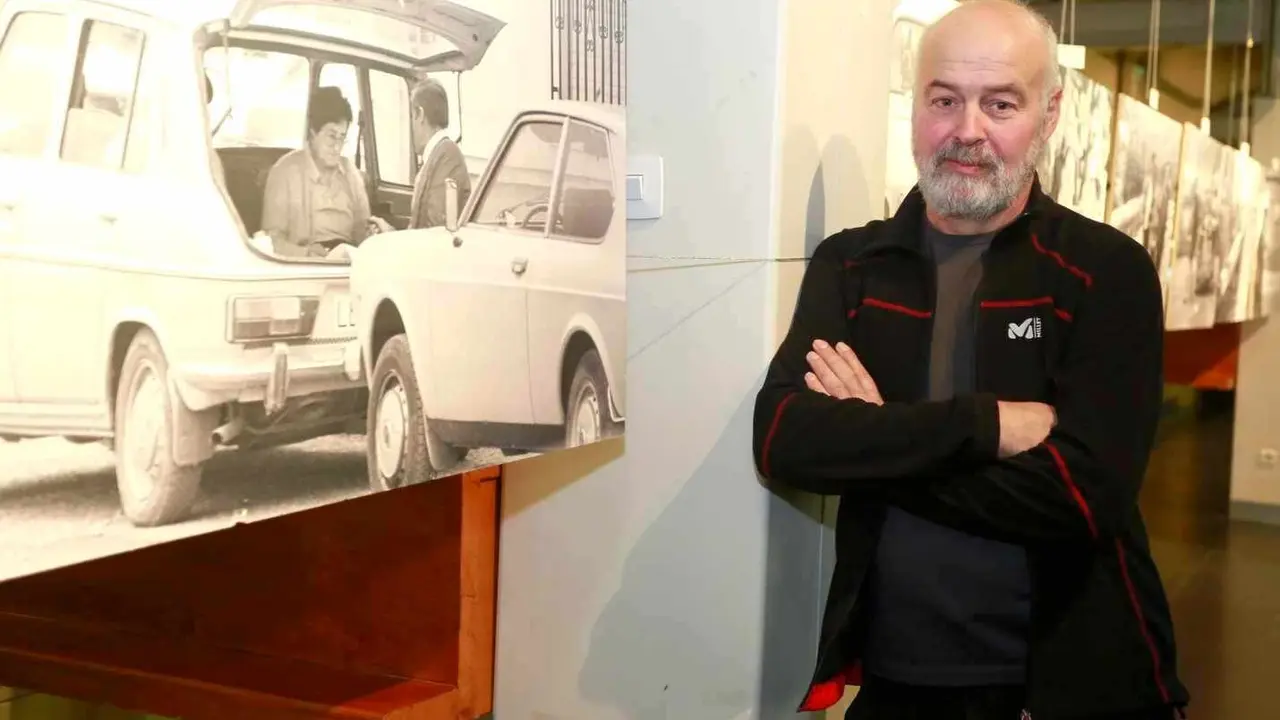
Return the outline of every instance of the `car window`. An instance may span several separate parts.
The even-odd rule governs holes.
[[[359,168],[363,170],[366,164],[362,153],[357,152],[361,132],[368,132],[367,127],[361,130],[361,123],[367,124],[368,113],[362,111],[357,71],[353,65],[337,63],[324,63],[320,69],[318,87],[337,87],[352,108],[353,120],[348,130],[342,152],[343,155],[354,160]]]
[[[208,105],[214,148],[255,147],[302,148],[305,136],[307,104],[310,84],[310,65],[306,58],[288,53],[244,48],[214,46],[206,51],[204,59],[205,72],[214,88]]]
[[[601,128],[571,120],[566,139],[566,157],[557,209],[557,218],[553,232],[557,235],[590,240],[598,240],[604,237],[613,219],[615,198],[614,176],[609,137]]]
[[[90,20],[85,23],[67,108],[66,123],[61,146],[61,158],[69,162],[113,169],[121,168],[144,39],[141,30]]]
[[[485,225],[499,225],[537,230],[545,228],[548,217],[547,211],[563,123],[550,121],[529,121],[518,126],[492,174],[470,222]]]
[[[41,155],[47,145],[56,117],[57,91],[64,77],[69,21],[65,16],[40,12],[25,12],[15,15],[0,44],[0,153],[31,157]]]
[[[409,186],[413,184],[413,158],[409,86],[405,78],[381,71],[371,71],[368,76],[373,107],[373,129],[377,155],[378,173],[381,181]]]

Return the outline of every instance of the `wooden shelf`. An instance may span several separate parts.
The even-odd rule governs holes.
[[[498,467],[182,540],[0,584],[0,683],[186,719],[322,718],[475,719],[491,710],[497,539]]]

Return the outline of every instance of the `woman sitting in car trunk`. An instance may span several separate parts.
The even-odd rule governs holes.
[[[355,246],[372,233],[392,229],[384,220],[372,216],[363,176],[352,160],[341,154],[353,117],[351,106],[337,87],[319,87],[311,96],[307,117],[308,135],[305,147],[286,153],[271,167],[265,187],[261,230],[271,238],[275,254],[298,257],[328,257],[334,253],[343,254],[345,247]]]

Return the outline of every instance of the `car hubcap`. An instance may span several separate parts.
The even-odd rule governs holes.
[[[375,426],[378,471],[383,481],[390,481],[400,473],[407,437],[407,397],[402,384],[394,375],[388,378],[379,401]]]
[[[580,397],[574,416],[574,421],[572,437],[572,445],[577,446],[588,444],[598,440],[600,432],[600,409],[597,395],[593,388],[586,388]]]
[[[164,388],[153,367],[148,365],[141,368],[135,380],[135,385],[124,431],[124,455],[126,462],[123,471],[124,480],[131,495],[138,499],[144,499],[151,493],[154,482],[153,472],[158,460],[161,433],[164,427]]]

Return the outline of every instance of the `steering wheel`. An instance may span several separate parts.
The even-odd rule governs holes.
[[[541,213],[545,213],[549,212],[549,203],[545,202],[532,204],[518,224],[523,229],[527,229],[535,216]]]

